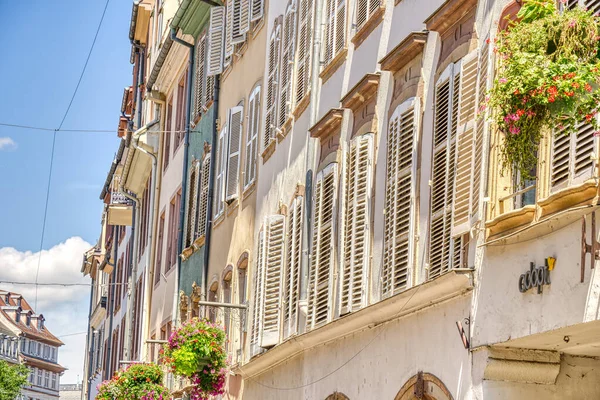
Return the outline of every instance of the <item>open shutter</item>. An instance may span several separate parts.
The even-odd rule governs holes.
[[[206,232],[207,213],[208,205],[208,188],[210,180],[210,154],[207,154],[202,162],[202,166],[200,172],[199,199],[198,213],[197,222],[197,236],[204,236]]]
[[[261,341],[261,347],[269,347],[279,343],[280,325],[280,301],[282,297],[282,279],[284,256],[285,220],[284,215],[275,215],[267,218],[266,226],[265,267],[264,294],[264,312],[262,321],[263,325]]]
[[[251,21],[256,21],[262,18],[264,13],[264,0],[250,0],[251,4],[251,15],[250,17]]]
[[[196,231],[196,224],[197,206],[199,178],[200,169],[198,161],[194,161],[190,171],[189,184],[189,195],[187,205],[187,209],[188,215],[187,215],[186,238],[186,247],[191,245],[195,239]]]
[[[456,236],[469,231],[470,227],[471,196],[472,182],[474,174],[473,168],[476,106],[477,84],[477,66],[478,62],[477,51],[475,51],[462,58],[461,64],[459,98],[457,144],[456,166],[453,207],[454,213],[452,235]]]
[[[453,64],[448,67],[440,77],[435,89],[434,120],[434,152],[433,156],[430,219],[429,262],[428,279],[432,279],[449,270],[452,262],[452,242],[451,235],[452,203],[454,188],[456,136],[458,118],[459,90],[460,82],[459,65]]]
[[[244,190],[254,182],[256,174],[257,142],[259,129],[260,115],[261,87],[259,86],[254,89],[249,98],[248,115],[248,122],[245,158],[244,179]]]
[[[488,173],[483,167],[484,140],[488,131],[487,116],[483,110],[487,93],[489,81],[488,69],[490,65],[490,48],[488,42],[484,41],[480,51],[478,65],[478,73],[476,114],[473,163],[473,174],[471,194],[471,227],[481,218],[480,211],[480,205],[481,193],[485,190],[481,186],[483,174]]]
[[[226,60],[231,57],[233,53],[233,45],[232,41],[233,37],[233,28],[234,16],[235,0],[231,0],[227,2],[226,8],[225,29],[225,52],[224,56]]]
[[[223,50],[225,7],[221,6],[216,7],[212,7],[210,11],[210,18],[208,40],[209,40],[208,51],[208,69],[207,74],[211,76],[216,75],[221,73],[223,68]]]
[[[277,111],[278,84],[277,80],[278,76],[279,66],[280,34],[281,25],[276,25],[272,33],[269,44],[268,65],[268,72],[266,94],[266,102],[265,121],[263,145],[265,149],[271,141],[275,139],[275,125],[277,121],[276,115]]]
[[[205,81],[204,76],[205,78],[206,50],[206,36],[203,34],[196,45],[195,54],[195,68],[194,83],[193,120],[203,112],[204,97],[203,99]]]
[[[335,12],[335,29],[334,33],[335,35],[334,56],[338,54],[345,46],[346,30],[346,0],[335,0],[336,5]]]
[[[310,86],[311,62],[312,15],[313,11],[313,0],[299,0],[298,33],[298,41],[296,57],[295,88],[295,98],[296,104],[302,100],[307,94]]]
[[[341,284],[340,309],[342,314],[355,311],[366,305],[367,301],[367,291],[368,285],[371,239],[370,235],[371,193],[373,174],[373,168],[371,160],[373,159],[373,134],[366,134],[355,138],[351,143],[346,160],[346,175],[345,190],[346,196],[345,207],[344,262],[342,271]]]
[[[594,136],[594,127],[584,121],[578,124],[575,132],[566,135],[563,131],[556,131],[553,136],[551,164],[551,191],[554,192],[571,186],[580,184],[594,176],[594,159],[597,153],[597,145]]]
[[[232,0],[231,3],[232,8],[231,15],[232,13],[231,30],[231,43],[236,44],[244,42],[246,37],[245,35],[249,30],[249,22],[250,24],[249,15],[249,0]]]
[[[300,273],[302,233],[303,207],[304,198],[298,195],[293,201],[288,212],[286,227],[287,231],[286,238],[286,258],[284,280],[283,288],[284,292],[283,297],[284,301],[283,310],[283,335],[284,339],[292,335],[297,333],[298,318]]]
[[[283,126],[290,114],[291,110],[292,102],[291,98],[293,78],[294,56],[296,29],[296,2],[292,0],[288,6],[285,16],[283,26],[282,49],[280,76],[280,86],[279,109],[278,127]]]
[[[253,305],[252,328],[250,339],[250,353],[252,357],[260,352],[259,338],[262,336],[263,306],[264,302],[263,301],[264,269],[265,241],[265,234],[264,230],[259,231],[256,267],[254,277],[254,290]]]
[[[308,328],[313,329],[330,320],[333,314],[331,304],[333,289],[333,273],[335,266],[335,219],[337,215],[337,163],[331,163],[322,171],[318,173],[315,186],[314,217],[314,226],[312,238],[312,247],[308,296]]]
[[[229,130],[229,145],[227,171],[226,196],[226,200],[229,201],[237,198],[238,194],[239,179],[240,153],[242,133],[243,111],[243,106],[237,106],[230,109],[228,126]]]
[[[383,297],[388,297],[411,286],[413,277],[412,270],[414,262],[413,250],[414,246],[413,241],[415,226],[414,216],[415,212],[416,164],[417,155],[416,150],[416,139],[419,133],[420,111],[420,98],[408,100],[397,108],[390,119],[388,127],[387,162],[385,201],[384,246],[382,281],[382,287]]]
[[[224,208],[225,190],[225,174],[227,159],[227,126],[222,128],[219,136],[217,154],[217,159],[216,170],[217,170],[215,182],[215,203],[214,215],[216,216],[220,215]]]
[[[359,30],[370,18],[377,10],[380,6],[380,0],[357,0],[356,11],[356,26]]]

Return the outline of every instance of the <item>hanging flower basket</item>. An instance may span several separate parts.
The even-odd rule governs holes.
[[[585,122],[591,124],[596,132],[599,127],[597,115],[600,98],[598,87],[600,76],[599,42],[600,38],[600,19],[590,12],[578,7],[572,10],[558,11],[553,0],[525,0],[515,22],[510,23],[508,28],[500,33],[494,43],[494,51],[497,55],[498,67],[496,78],[488,96],[487,103],[496,126],[505,134],[501,149],[503,169],[518,172],[522,180],[531,178],[531,172],[537,164],[537,152],[543,132],[553,132],[566,135],[576,131],[578,123]]]
[[[133,364],[115,373],[112,379],[102,382],[98,387],[98,394],[95,400],[166,400],[170,398],[170,394],[168,389],[162,385],[163,379],[163,373],[159,366],[152,364]]]
[[[179,329],[173,332],[161,352],[163,363],[169,366],[174,374],[188,378],[194,386],[190,395],[191,400],[207,399],[211,396],[223,394],[227,369],[227,357],[225,349],[225,333],[222,328],[208,321],[195,318],[183,324]]]

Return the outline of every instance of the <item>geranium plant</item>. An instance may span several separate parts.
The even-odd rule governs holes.
[[[170,394],[168,389],[162,385],[163,377],[163,373],[160,367],[154,364],[133,364],[115,373],[112,379],[102,382],[98,387],[99,392],[95,400],[166,400],[170,398]]]
[[[194,318],[184,324],[173,332],[161,352],[163,362],[171,367],[172,372],[180,376],[187,377],[194,385],[189,397],[193,400],[201,400],[224,393],[224,388],[227,369],[227,357],[225,349],[225,333],[222,328],[206,320]]]
[[[497,55],[499,68],[492,88],[489,93],[487,106],[492,108],[491,115],[497,126],[505,135],[501,150],[503,169],[512,169],[520,173],[521,179],[530,179],[530,172],[537,163],[537,150],[543,133],[552,131],[566,135],[576,130],[579,123],[583,121],[589,123],[597,130],[599,126],[597,116],[600,93],[598,89],[600,60],[599,55],[599,43],[600,37],[599,18],[590,12],[578,7],[572,10],[558,11],[553,0],[525,0],[516,20],[510,23],[505,31],[500,32],[494,44],[494,51]]]

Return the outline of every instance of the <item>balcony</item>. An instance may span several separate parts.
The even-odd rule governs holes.
[[[108,206],[108,225],[118,225],[131,226],[133,217],[133,204],[131,200],[126,197],[123,193],[114,190],[111,194],[110,204]]]
[[[97,328],[104,319],[107,313],[106,311],[107,305],[107,295],[101,296],[92,313],[90,320],[90,324],[94,329]]]

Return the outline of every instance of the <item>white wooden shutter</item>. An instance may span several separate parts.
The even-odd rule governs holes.
[[[227,161],[227,126],[222,128],[219,136],[217,154],[217,158],[216,171],[217,169],[215,184],[215,203],[214,215],[218,216],[224,211],[225,189],[225,177]]]
[[[283,31],[281,53],[282,51],[280,74],[279,112],[278,121],[278,127],[283,126],[290,114],[292,105],[292,90],[294,62],[296,33],[296,5],[294,0],[292,0],[288,5],[284,19],[283,26]]]
[[[200,191],[198,211],[198,215],[197,228],[198,236],[204,236],[206,232],[207,213],[208,207],[208,190],[210,179],[210,154],[207,154],[202,162],[202,165],[200,175]]]
[[[296,57],[295,86],[295,98],[296,104],[302,100],[307,94],[310,86],[311,72],[312,19],[314,3],[313,0],[299,0],[298,33],[298,40]]]
[[[196,223],[198,192],[200,168],[198,161],[194,161],[190,170],[189,183],[189,190],[187,210],[188,214],[187,216],[186,237],[186,247],[191,245],[195,239],[196,231]]]
[[[551,164],[551,190],[552,192],[572,186],[580,184],[594,176],[594,159],[598,153],[597,148],[597,143],[594,137],[594,128],[589,124],[584,121],[578,124],[575,132],[566,135],[563,131],[556,131],[553,136]]]
[[[325,50],[325,64],[329,63],[345,45],[346,31],[346,26],[345,22],[346,18],[346,0],[326,0],[326,15]]]
[[[251,2],[251,18],[250,16],[251,21],[256,21],[262,18],[264,13],[264,0],[250,0]]]
[[[229,114],[229,123],[228,121],[229,134],[228,141],[229,145],[227,171],[227,178],[225,199],[228,201],[235,199],[238,195],[240,159],[240,153],[242,134],[243,110],[243,106],[237,106],[230,109]]]
[[[250,95],[249,102],[247,119],[248,119],[247,137],[246,146],[244,176],[244,189],[248,188],[254,181],[256,176],[257,141],[258,137],[260,118],[261,87],[257,86]]]
[[[480,210],[480,199],[484,189],[480,182],[484,182],[483,175],[487,173],[487,167],[485,171],[483,165],[484,139],[487,135],[488,130],[487,115],[484,110],[489,82],[489,75],[488,70],[490,66],[490,48],[488,42],[484,41],[480,51],[478,65],[478,74],[476,114],[473,163],[473,173],[471,195],[471,226],[481,219]]]
[[[416,168],[417,151],[416,146],[420,122],[420,98],[408,100],[397,107],[389,121],[388,130],[387,157],[387,168],[385,198],[384,246],[382,280],[382,289],[383,297],[387,297],[412,286],[414,258],[415,214]]]
[[[346,160],[345,204],[344,257],[341,280],[340,309],[342,314],[358,310],[366,305],[368,299],[367,292],[370,273],[369,267],[370,263],[371,234],[370,230],[371,202],[371,195],[373,175],[373,133],[359,136],[352,140]]]
[[[252,326],[250,338],[250,353],[252,357],[260,352],[260,346],[259,339],[262,335],[263,307],[264,303],[264,299],[263,295],[264,291],[264,276],[265,234],[264,229],[260,230],[258,239],[257,256],[256,267],[254,275],[254,288]]]
[[[312,329],[330,320],[332,316],[333,278],[333,273],[335,266],[335,238],[336,226],[335,219],[337,215],[337,186],[338,182],[337,169],[337,163],[331,163],[322,171],[318,173],[315,185],[315,193],[311,261],[308,294],[308,329]]]
[[[268,70],[266,94],[266,102],[265,121],[263,145],[265,149],[271,141],[275,139],[275,125],[277,122],[277,108],[278,88],[279,86],[277,81],[279,69],[280,35],[281,26],[278,23],[274,28],[269,42],[268,65]]]
[[[359,30],[370,18],[377,10],[380,6],[380,0],[357,0],[356,9],[356,26]]]
[[[212,7],[210,13],[210,18],[208,38],[209,42],[208,47],[208,69],[207,74],[211,76],[217,75],[221,73],[223,68],[224,25],[225,23],[225,7],[221,6],[216,7]]]
[[[286,227],[287,231],[286,238],[286,258],[283,291],[284,289],[283,298],[284,302],[283,307],[283,339],[297,333],[300,281],[301,250],[302,238],[303,205],[304,199],[301,195],[294,198],[288,212]]]
[[[456,136],[457,131],[460,77],[460,64],[451,64],[439,78],[435,88],[434,119],[434,149],[432,171],[429,244],[429,261],[428,280],[436,277],[451,269],[453,244],[451,237],[452,203],[454,188]]]
[[[584,8],[590,11],[594,14],[598,13],[600,10],[600,0],[585,0],[583,3]]]
[[[264,292],[264,306],[263,325],[261,341],[261,347],[269,347],[279,343],[280,327],[280,303],[282,296],[282,278],[284,259],[285,219],[283,215],[275,215],[267,218],[266,224],[265,269]]]
[[[232,43],[233,35],[233,28],[234,16],[235,0],[228,0],[226,7],[225,30],[225,53],[224,55],[225,59],[229,59],[233,54],[233,41]]]
[[[206,83],[205,79],[206,49],[206,35],[203,34],[199,39],[195,49],[195,58],[194,62],[195,64],[194,85],[193,118],[198,117],[203,111],[203,102],[204,86]]]
[[[231,0],[231,44],[243,43],[246,37],[245,35],[249,30],[249,0]]]
[[[474,156],[475,121],[476,111],[478,52],[474,51],[465,56],[461,62],[458,116],[457,149],[456,160],[456,171],[455,175],[453,209],[454,214],[452,230],[452,236],[456,236],[469,231],[470,227],[471,198],[472,182],[474,174],[473,166]]]

